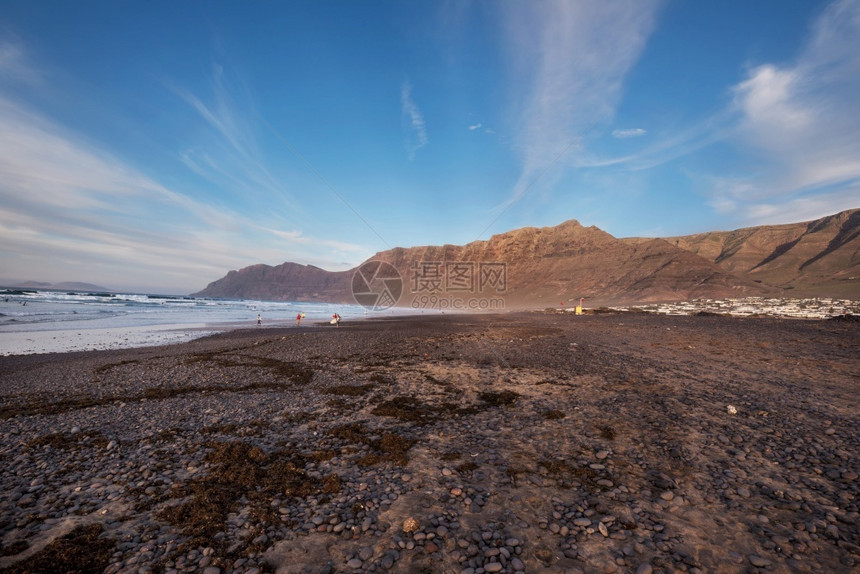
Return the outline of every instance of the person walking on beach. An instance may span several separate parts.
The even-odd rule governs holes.
[[[302,315],[300,312],[296,317],[296,326],[300,326]]]
[[[332,319],[331,323],[336,325],[334,326],[339,327],[339,324],[341,317],[336,313],[332,315]]]
[[[262,323],[261,315],[259,313],[257,316],[257,325],[261,325]]]

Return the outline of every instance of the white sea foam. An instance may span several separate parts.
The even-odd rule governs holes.
[[[294,325],[297,313],[305,313],[302,325],[326,324],[334,312],[347,321],[372,316],[403,313],[403,310],[391,310],[381,313],[369,313],[361,306],[340,304],[219,299],[114,293],[72,293],[52,291],[0,290],[0,355],[111,349],[158,345],[191,340],[209,334],[247,327],[256,327],[258,313],[262,319],[262,327]]]

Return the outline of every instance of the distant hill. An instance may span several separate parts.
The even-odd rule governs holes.
[[[55,283],[31,281],[15,282],[3,285],[6,287],[18,289],[48,290],[57,291],[94,292],[111,292],[107,288],[93,284],[82,282],[63,282]]]
[[[669,243],[698,255],[716,264],[725,271],[746,276],[756,281],[777,287],[790,296],[827,296],[860,299],[860,209],[853,209],[812,221],[799,223],[745,228],[732,231],[719,231],[665,239]]]
[[[314,266],[287,262],[274,267],[262,264],[253,265],[239,270],[230,271],[226,276],[211,283],[204,289],[192,296],[286,301],[309,301],[343,303],[353,303],[350,286],[353,271],[337,272],[330,272]]]
[[[714,232],[665,239],[645,238],[618,239],[596,227],[583,227],[575,219],[553,227],[517,229],[464,245],[400,247],[380,252],[369,259],[393,264],[403,280],[403,294],[397,304],[412,307],[416,296],[434,294],[426,289],[427,277],[421,263],[471,263],[460,270],[472,276],[471,291],[464,288],[464,274],[455,289],[446,288],[435,295],[462,298],[504,297],[505,308],[544,307],[575,304],[582,297],[591,305],[753,296],[825,296],[860,299],[860,208],[809,222],[784,225],[754,227],[726,232]],[[313,266],[285,263],[277,266],[256,265],[231,272],[194,296],[354,303],[350,288],[355,271],[329,272]],[[506,280],[503,289],[480,285],[481,264],[503,264]]]

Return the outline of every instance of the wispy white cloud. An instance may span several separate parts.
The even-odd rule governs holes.
[[[344,254],[361,252],[363,248],[357,245],[339,241],[308,236],[299,230],[288,230],[266,229],[269,233],[282,239],[287,242],[303,245],[310,245],[328,247],[336,250]]]
[[[4,39],[0,39],[0,77],[3,77],[6,82],[12,82],[28,84],[38,83],[41,79],[42,75],[30,62],[22,42],[12,35],[7,32]]]
[[[110,288],[192,292],[231,269],[259,261],[279,263],[286,259],[341,268],[341,261],[354,257],[361,249],[348,243],[286,237],[271,230],[274,217],[254,212],[238,211],[207,196],[197,200],[190,189],[177,189],[166,186],[111,153],[106,146],[90,140],[49,118],[47,114],[8,95],[0,86],[0,268],[4,277],[51,281],[80,280],[100,283]],[[236,159],[231,164],[222,148],[194,147],[181,153],[181,160],[189,169],[241,194],[249,186],[257,186],[256,193],[272,194],[281,189],[253,155],[253,138],[229,105],[208,106],[188,93],[185,98],[216,131]]]
[[[4,273],[30,276],[46,272],[70,274],[75,278],[95,277],[107,271],[128,286],[136,279],[142,287],[162,280],[171,268],[184,273],[184,284],[188,286],[199,267],[226,269],[226,263],[235,264],[244,258],[239,248],[223,240],[249,224],[238,214],[215,208],[168,189],[118,160],[105,150],[83,143],[72,133],[25,106],[0,97],[0,228]]]
[[[816,197],[837,201],[840,207],[860,205],[857,183],[860,179],[860,69],[860,0],[837,0],[828,6],[814,23],[809,39],[796,61],[790,65],[763,64],[749,70],[747,77],[733,88],[734,106],[741,119],[735,137],[758,160],[760,167],[755,175],[744,179],[747,190],[742,197],[735,197],[718,186],[713,188],[714,202],[732,206],[735,215],[759,221],[768,217],[776,218],[791,213],[804,219],[812,219],[821,203]],[[789,206],[787,210],[775,208],[782,202]],[[809,215],[803,216],[803,208],[809,208]]]
[[[643,136],[647,133],[645,129],[639,128],[633,129],[617,129],[612,131],[612,136],[618,139],[623,139],[632,138],[636,137]]]
[[[860,195],[860,184],[850,184],[835,191],[797,197],[786,200],[781,198],[750,203],[743,206],[743,220],[746,225],[761,225],[809,221],[846,210],[855,209],[859,206],[858,199]]]
[[[401,87],[401,111],[404,122],[404,145],[409,156],[410,160],[414,159],[417,152],[428,144],[429,140],[424,119],[422,114],[412,97],[412,85],[408,82],[404,82]]]
[[[474,124],[467,127],[470,131],[474,131],[479,129],[483,126],[482,125],[481,123],[476,123],[478,124]]]
[[[521,156],[522,168],[512,196],[505,205],[518,201],[538,177],[545,177],[545,184],[551,184],[554,178],[545,171],[565,152],[562,163],[576,164],[575,158],[583,150],[582,139],[594,125],[611,119],[621,95],[625,76],[638,59],[651,32],[660,2],[645,0],[624,0],[610,3],[597,1],[570,2],[554,0],[545,2],[513,3],[505,4],[506,45],[515,70],[512,79],[514,98],[524,102],[519,111],[517,146]]]
[[[272,173],[262,159],[263,155],[257,143],[254,124],[255,115],[253,102],[247,101],[237,102],[233,93],[242,93],[241,89],[231,89],[222,66],[212,65],[211,92],[206,103],[202,97],[184,88],[173,85],[172,90],[195,111],[199,116],[214,132],[215,137],[204,140],[180,152],[180,159],[197,174],[214,182],[222,182],[226,178],[232,181],[235,189],[250,199],[263,195],[268,203],[277,198],[293,211],[298,207],[295,197]]]

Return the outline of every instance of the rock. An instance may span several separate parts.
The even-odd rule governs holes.
[[[639,565],[636,570],[634,574],[652,574],[653,568],[650,563],[646,562]]]
[[[402,527],[403,531],[407,533],[411,533],[417,531],[420,527],[419,521],[412,517],[408,517],[404,522]]]
[[[361,559],[357,558],[352,558],[347,562],[347,566],[353,569],[358,569],[362,567],[363,566],[363,562]]]
[[[608,530],[606,526],[603,522],[599,522],[598,525],[598,529],[601,534],[605,537],[609,537],[609,533]]]
[[[500,562],[491,562],[484,565],[484,571],[488,573],[494,573],[501,572],[504,567]]]
[[[752,565],[761,568],[767,567],[771,565],[770,561],[758,555],[754,554],[749,554],[748,559]]]

